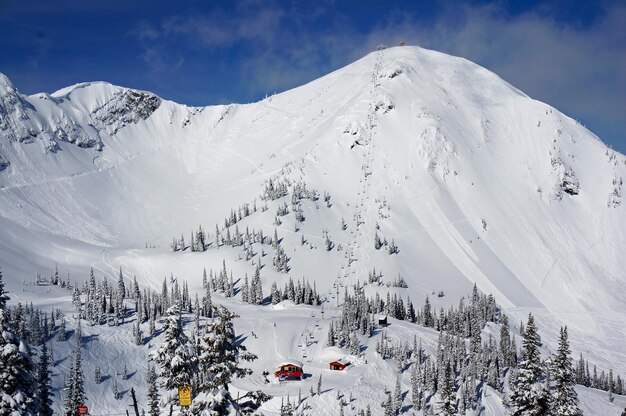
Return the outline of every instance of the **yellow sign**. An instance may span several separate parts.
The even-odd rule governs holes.
[[[191,406],[192,404],[192,391],[191,386],[187,385],[182,385],[184,386],[179,386],[178,390],[179,394],[179,405],[182,406]]]

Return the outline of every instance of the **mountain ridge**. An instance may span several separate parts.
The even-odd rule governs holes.
[[[292,272],[312,278],[317,275],[334,276],[348,271],[362,280],[374,265],[388,276],[411,276],[409,294],[416,299],[436,290],[440,279],[454,300],[475,282],[512,312],[537,311],[539,321],[555,317],[594,338],[610,337],[609,350],[626,340],[626,333],[615,325],[626,313],[623,303],[626,229],[623,219],[622,178],[626,173],[626,157],[608,148],[592,133],[552,107],[532,99],[489,71],[464,59],[414,47],[399,47],[373,53],[350,65],[297,88],[250,104],[192,107],[177,104],[148,93],[100,82],[77,84],[49,95],[18,96],[29,106],[11,120],[12,134],[0,129],[0,222],[6,231],[0,234],[1,262],[5,275],[30,276],[57,263],[77,274],[94,264],[111,277],[122,263],[130,274],[143,274],[144,284],[159,285],[162,271],[198,277],[203,264],[221,263],[222,254],[167,253],[169,242],[201,223],[211,231],[232,208],[257,198],[264,183],[270,178],[305,182],[332,195],[333,208],[309,206],[299,233],[292,224],[276,226],[293,248]],[[321,242],[324,228],[347,250],[328,254],[300,248],[299,235]],[[374,249],[373,238],[378,233],[397,242],[401,252],[395,257]],[[273,231],[275,218],[268,213],[249,220],[249,226]],[[356,235],[346,235],[338,226],[343,216]],[[285,278],[279,273],[267,273],[265,284]],[[359,259],[345,267],[345,251]],[[329,286],[333,279],[319,277],[319,286]],[[27,266],[17,265],[31,256],[37,259]],[[142,248],[149,243],[160,247],[154,251]],[[313,267],[309,256],[324,265]],[[230,260],[237,261],[236,253],[227,253]],[[32,246],[36,234],[43,240]]]

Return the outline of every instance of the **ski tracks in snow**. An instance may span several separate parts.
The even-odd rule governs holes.
[[[365,153],[361,168],[361,176],[357,193],[357,201],[352,219],[352,225],[350,233],[351,238],[346,251],[345,262],[341,267],[344,273],[340,271],[339,276],[343,280],[336,283],[342,286],[350,283],[355,284],[360,276],[367,273],[366,264],[369,259],[367,248],[372,242],[372,228],[368,210],[371,197],[371,187],[372,167],[375,159],[376,137],[377,114],[373,101],[376,97],[379,90],[378,74],[382,59],[382,52],[379,50],[372,74],[370,94],[371,98],[367,116]]]

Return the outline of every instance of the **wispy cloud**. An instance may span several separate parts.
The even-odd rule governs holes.
[[[566,112],[586,119],[592,129],[617,128],[626,136],[626,45],[626,5],[622,3],[608,6],[604,13],[589,26],[565,25],[545,16],[538,10],[514,17],[508,16],[497,6],[463,7],[456,11],[454,20],[444,16],[431,26],[426,26],[422,23],[401,18],[392,20],[367,36],[367,42],[371,45],[381,40],[394,41],[401,38],[422,46],[465,57],[490,69],[533,97],[549,103]]]
[[[144,60],[157,68],[192,63],[181,50],[235,60],[232,66],[242,81],[237,86],[249,94],[259,96],[266,92],[280,91],[308,81],[354,60],[382,43],[393,45],[401,41],[468,58],[492,70],[525,92],[587,122],[593,130],[619,132],[626,137],[626,120],[623,115],[626,101],[626,7],[623,3],[607,4],[597,18],[586,25],[554,20],[555,13],[542,6],[514,16],[498,5],[463,6],[443,4],[435,15],[424,16],[391,11],[381,16],[376,24],[365,29],[349,14],[336,12],[330,3],[321,2],[313,9],[301,10],[296,2],[291,4],[249,1],[238,3],[230,10],[216,9],[203,14],[171,16],[152,24],[142,22],[132,33],[144,46]]]

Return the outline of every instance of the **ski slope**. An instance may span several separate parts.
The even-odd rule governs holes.
[[[192,293],[201,289],[202,268],[219,269],[224,258],[237,277],[254,274],[254,262],[243,259],[241,249],[211,247],[204,253],[171,252],[170,241],[202,226],[212,235],[232,210],[247,202],[269,207],[237,222],[241,232],[247,227],[272,235],[275,227],[289,258],[290,274],[276,272],[271,265],[271,254],[261,260],[266,266],[261,273],[265,295],[274,280],[281,289],[289,278],[310,280],[333,302],[336,290],[365,280],[373,268],[382,272],[386,283],[402,274],[410,287],[386,289],[418,302],[442,290],[446,296],[435,300],[435,307],[452,305],[476,283],[483,292],[493,294],[515,323],[534,313],[548,352],[555,349],[559,325],[568,325],[574,357],[581,353],[601,368],[626,375],[626,302],[626,225],[621,183],[626,173],[626,157],[614,151],[577,122],[544,103],[534,100],[490,72],[466,60],[415,47],[399,47],[374,52],[354,63],[300,87],[250,104],[189,107],[103,82],[83,83],[49,94],[21,95],[6,77],[0,75],[0,264],[14,301],[33,301],[29,283],[37,273],[48,274],[56,267],[75,281],[85,279],[93,266],[99,278],[116,276],[121,266],[126,277],[136,276],[140,284],[157,288],[170,273],[189,282]],[[227,299],[242,317],[236,324],[237,331],[258,333],[261,338],[246,337],[245,344],[262,358],[253,363],[256,377],[234,385],[244,390],[260,384],[260,372],[287,357],[301,358],[315,375],[305,382],[266,386],[271,395],[296,397],[299,386],[305,393],[335,353],[323,347],[327,328],[318,310],[290,304],[279,310],[241,304]],[[289,197],[264,203],[260,198],[264,183],[269,179],[299,181],[330,195],[330,202],[302,200],[305,221],[298,224],[292,211],[275,224],[276,208]],[[384,400],[382,386],[395,384],[394,372],[370,355],[368,365],[358,365],[345,374],[328,375],[328,388],[355,386],[355,396]],[[375,233],[399,247],[397,255],[374,249]],[[36,291],[34,299],[45,305],[64,301]],[[118,341],[104,333],[98,336],[103,348]],[[326,231],[335,245],[331,251],[323,248]],[[581,399],[593,401],[596,394],[580,390]],[[268,407],[281,405],[277,398]]]

